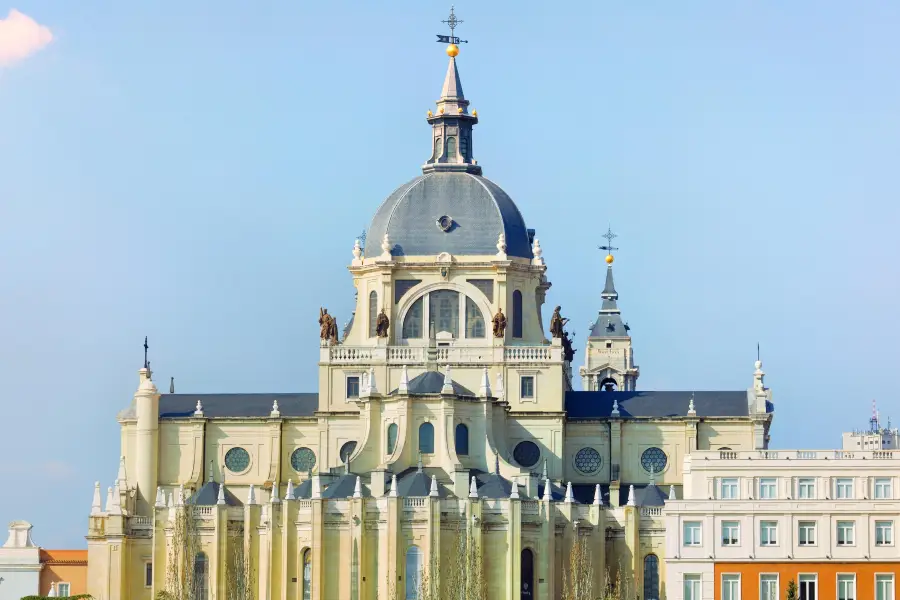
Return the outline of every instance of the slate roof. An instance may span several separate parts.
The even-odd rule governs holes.
[[[342,475],[338,478],[333,480],[322,492],[322,497],[328,499],[343,499],[352,497],[354,492],[358,474],[352,473]],[[361,492],[362,496],[367,497],[371,496],[368,486],[363,483],[365,478],[360,477],[361,483]]]
[[[635,486],[635,498],[637,506],[663,506],[665,501],[668,497],[668,485],[663,489],[657,485],[641,484]],[[573,495],[577,503],[586,504],[592,504],[596,484],[590,483],[573,483]],[[619,493],[619,506],[626,506],[630,484],[621,483]],[[600,484],[602,501],[604,505],[610,505],[610,484]],[[555,485],[550,489],[554,501],[563,501],[565,488],[558,488],[561,495],[557,496],[557,489]],[[676,496],[680,497],[682,486],[675,486]],[[542,493],[543,484],[538,487]]]
[[[312,479],[307,479],[302,482],[294,486],[294,499],[311,499],[312,483]],[[323,483],[321,487],[325,487]]]
[[[614,401],[618,401],[620,418],[639,417],[686,417],[692,393],[694,394],[694,406],[698,417],[715,417],[748,416],[750,399],[748,391],[706,391],[696,392],[674,391],[617,391],[613,392],[597,391],[568,391],[565,395],[565,406],[569,420],[582,419],[610,418]]]
[[[272,409],[273,401],[277,399],[281,417],[308,417],[313,416],[318,407],[318,393],[276,393],[272,394],[249,393],[245,394],[161,394],[159,404],[159,418],[185,418],[192,417],[198,400],[201,402],[204,416],[208,418],[227,417],[268,417]]]
[[[409,395],[440,394],[443,387],[444,378],[444,374],[437,371],[427,371],[410,380],[408,385]],[[462,396],[476,396],[472,391],[452,380],[452,385],[455,395]],[[391,393],[391,395],[398,393],[398,389],[394,389]]]
[[[386,232],[392,245],[391,254],[395,256],[412,255],[435,255],[445,252],[455,255],[496,255],[498,236],[501,232],[506,235],[507,255],[531,259],[533,255],[524,219],[513,201],[499,186],[481,176],[460,172],[433,172],[418,177],[400,186],[384,201],[372,219],[366,238],[365,257],[372,258],[382,254],[381,241]],[[450,216],[453,221],[452,227],[445,232],[435,224],[441,216]]]
[[[432,476],[437,477],[439,497],[444,498],[448,496],[444,484],[450,481],[449,480],[442,469],[436,468],[423,468],[420,472],[417,466],[406,470],[397,474],[397,495],[401,497],[426,497],[430,495],[431,483]],[[388,483],[384,488],[389,492],[390,488]]]
[[[217,504],[220,483],[212,481],[208,481],[185,502],[199,506],[213,506]],[[235,495],[231,493],[226,485],[224,492],[224,497],[226,505],[231,506],[242,506],[243,504]]]

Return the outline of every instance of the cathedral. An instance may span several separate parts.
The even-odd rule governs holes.
[[[374,211],[365,241],[348,248],[349,274],[357,291],[354,317],[341,331],[327,309],[321,309],[317,387],[304,392],[279,394],[161,393],[145,360],[133,399],[118,415],[122,441],[118,473],[105,489],[95,483],[88,530],[88,590],[97,600],[150,599],[165,591],[178,599],[225,600],[229,598],[351,600],[487,597],[492,600],[560,599],[571,582],[589,580],[596,598],[608,584],[629,585],[644,600],[677,597],[667,590],[665,505],[682,498],[691,453],[766,450],[774,408],[759,363],[733,391],[642,391],[631,337],[615,284],[613,247],[595,276],[598,313],[576,371],[561,300],[553,298],[538,234],[505,191],[485,176],[473,141],[478,117],[464,93],[457,61],[459,48],[451,34],[446,51],[450,59],[435,108],[427,113],[421,173],[396,188]],[[579,551],[584,573],[572,572]],[[476,585],[481,595],[464,595]]]

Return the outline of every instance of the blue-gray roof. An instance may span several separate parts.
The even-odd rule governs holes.
[[[318,393],[282,393],[268,394],[248,393],[246,394],[161,394],[159,404],[159,418],[187,418],[193,416],[198,400],[201,402],[204,417],[210,418],[233,417],[268,417],[271,412],[274,400],[278,400],[279,410],[282,417],[308,417],[313,416],[318,407]]]
[[[218,503],[219,482],[208,481],[192,496],[187,501],[188,504],[200,506],[212,506]],[[230,492],[226,486],[223,494],[225,502],[227,506],[242,506],[242,504],[236,496]]]
[[[497,185],[483,177],[463,172],[433,172],[418,177],[396,189],[378,209],[367,232],[365,254],[368,259],[382,254],[381,242],[386,231],[392,246],[391,255],[437,255],[444,251],[454,255],[496,255],[499,233],[506,233],[507,256],[533,258],[528,232],[521,214],[512,199]],[[444,215],[454,220],[452,225],[446,233],[436,223]]]
[[[445,374],[435,371],[427,371],[410,380],[408,384],[408,395],[440,394],[442,390]],[[473,392],[460,384],[457,383],[451,379],[454,394],[460,396],[476,396]],[[398,393],[397,388],[390,393],[394,394]]]
[[[618,401],[620,418],[639,417],[686,417],[692,393],[694,396],[694,408],[698,417],[720,417],[749,416],[749,400],[748,391],[703,391],[699,392],[679,391],[588,391],[568,391],[565,396],[566,411],[569,419],[581,419],[610,418],[614,401]]]

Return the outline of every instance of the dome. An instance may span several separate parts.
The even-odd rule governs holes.
[[[466,172],[445,172],[435,171],[416,178],[395,190],[378,209],[367,232],[366,257],[371,258],[381,255],[381,241],[387,232],[391,246],[391,254],[395,256],[436,255],[446,251],[452,255],[496,255],[499,234],[505,234],[508,256],[532,259],[533,255],[528,232],[521,214],[512,199],[498,186],[482,176]]]

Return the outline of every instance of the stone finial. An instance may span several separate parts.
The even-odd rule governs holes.
[[[441,390],[441,394],[447,394],[451,395],[455,393],[454,392],[451,376],[451,368],[449,364],[448,364],[445,371],[443,385]]]
[[[217,500],[216,505],[226,505],[225,496],[225,488],[224,483],[218,485],[218,489]]]
[[[418,456],[417,463],[417,472],[422,474],[423,470],[423,465],[421,451]]]
[[[516,499],[516,500],[520,499],[520,498],[518,490],[518,483],[515,479],[512,481],[510,499]]]
[[[278,418],[280,417],[280,413],[279,406],[276,398],[274,401],[273,399],[273,404],[272,409],[270,413],[270,418]]]
[[[696,413],[694,403],[694,394],[693,391],[690,400],[687,415],[690,416],[696,416]]]
[[[626,506],[634,506],[636,505],[634,485],[630,485],[628,495]]]
[[[542,257],[542,249],[540,245],[539,239],[535,236],[532,248],[533,253],[534,257],[532,260],[532,265],[543,266],[545,263]]]
[[[171,394],[175,394],[175,387],[174,376],[170,376],[170,384],[169,393]]]
[[[256,499],[255,486],[251,482],[248,492],[247,505],[254,505],[257,503]]]
[[[469,494],[469,498],[477,499],[478,497],[476,481],[475,475],[471,477]]]
[[[287,501],[293,500],[295,495],[293,481],[290,477],[287,485],[286,492],[284,500]]]
[[[362,251],[360,240],[356,238],[352,252],[354,259],[354,263],[357,261],[361,261]]]
[[[271,504],[279,504],[281,501],[278,492],[278,485],[276,480],[272,485],[270,501]]]
[[[498,237],[498,241],[496,245],[497,249],[498,249],[497,258],[503,260],[507,260],[507,253],[506,255],[507,246],[505,234],[501,232]]]
[[[488,369],[485,366],[483,369],[481,381],[478,394],[478,398],[488,398],[491,396],[491,392]]]
[[[595,487],[595,491],[593,501],[593,505],[598,506],[602,506],[602,498],[600,485],[596,483]]]
[[[95,482],[92,502],[90,515],[94,516],[102,514],[101,493],[100,486],[100,482]],[[157,493],[157,499],[159,496],[159,489]]]
[[[354,490],[353,494],[353,498],[362,498],[361,484],[361,480],[359,476],[356,477],[356,478]]]
[[[165,494],[161,487],[157,487],[157,490],[155,502],[155,507],[160,509],[165,508]]]
[[[545,458],[543,461],[542,475],[542,479],[548,479],[547,459]]]
[[[429,495],[431,497],[439,497],[439,491],[437,482],[435,476],[432,476],[431,481],[431,485]]]
[[[401,376],[398,388],[398,393],[403,394],[408,394],[409,390],[409,377],[407,365],[404,364],[401,371]]]
[[[367,391],[369,395],[374,395],[378,394],[378,391],[376,379],[374,367],[370,367],[368,374],[368,380]]]
[[[379,258],[383,260],[392,260],[391,254],[392,244],[389,237],[388,233],[385,233],[382,239],[381,243],[382,253]]]
[[[670,485],[668,497],[668,500],[676,500],[676,493],[674,485]]]
[[[391,487],[388,496],[391,497],[398,497],[397,478],[396,474],[392,474]]]
[[[574,503],[574,498],[573,494],[572,485],[570,481],[567,483],[564,502],[567,504],[570,504]]]
[[[113,488],[112,507],[111,514],[122,514],[121,499],[121,490],[120,485],[118,480],[116,480]]]
[[[108,487],[106,501],[105,506],[105,510],[104,512],[108,513],[112,513],[113,507],[113,487]]]
[[[203,409],[202,405],[201,400],[198,399],[193,415],[196,417],[202,417],[203,415]]]
[[[314,475],[312,479],[311,488],[311,499],[321,499],[321,484],[319,475]]]
[[[497,398],[501,400],[505,398],[503,377],[502,372],[497,372],[497,380],[495,393]]]
[[[125,463],[125,457],[121,455],[119,465],[117,478],[121,483],[123,487],[127,485],[127,477]]]
[[[551,484],[549,478],[544,477],[544,486],[543,501],[548,502],[552,500],[551,488]]]
[[[618,403],[616,398],[614,398],[614,400],[613,407],[611,412],[611,416],[617,417],[621,415],[620,414]]]
[[[180,483],[177,493],[175,501],[176,506],[183,506],[185,503],[185,492],[184,485]]]

